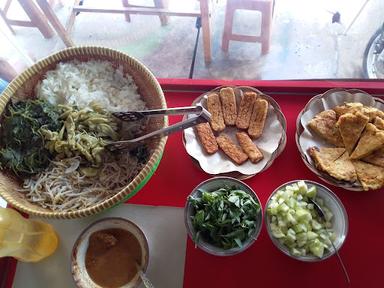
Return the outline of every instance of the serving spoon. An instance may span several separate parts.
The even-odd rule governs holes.
[[[340,255],[339,255],[338,251],[331,240],[330,241],[335,252],[339,262],[343,270],[348,286],[350,283],[350,279],[348,273],[344,264],[342,260]],[[314,208],[316,212],[323,222],[326,222],[325,215],[324,211],[323,210],[319,204],[314,200],[310,198],[309,197],[309,202],[311,202],[314,206]],[[330,235],[327,229],[325,229],[326,233],[327,233],[329,238],[330,238]]]

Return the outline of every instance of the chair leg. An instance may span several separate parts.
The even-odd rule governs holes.
[[[74,46],[74,44],[64,27],[62,25],[53,11],[51,7],[48,3],[47,0],[36,0],[39,6],[49,20],[51,24],[54,28],[59,36],[66,45],[68,47]]]
[[[8,82],[13,81],[11,80],[17,76],[17,72],[16,71],[9,63],[9,62],[2,58],[0,58],[0,77]]]
[[[34,26],[38,28],[45,38],[49,38],[53,37],[54,33],[52,29],[49,25],[47,19],[34,3],[32,0],[18,0],[18,1],[30,19]]]
[[[155,7],[160,9],[164,9],[168,7],[168,1],[166,0],[154,0]],[[164,26],[168,24],[168,16],[164,15],[160,15],[159,17],[160,19],[161,25]]]
[[[228,52],[229,48],[229,45],[230,37],[232,34],[232,30],[234,15],[236,9],[232,5],[230,2],[228,0],[226,8],[224,24],[224,28],[222,42],[222,49],[224,52]]]
[[[5,14],[4,13],[0,8],[0,17],[2,17],[6,25],[12,33],[13,34],[15,34],[15,32],[10,24],[9,24]]]
[[[130,14],[127,12],[125,14],[124,12],[125,18],[125,19],[127,22],[131,22]],[[128,0],[122,0],[122,5],[125,7],[129,7],[129,3]]]
[[[261,34],[261,45],[262,45],[261,49],[261,53],[266,55],[269,51],[270,45],[270,41],[272,25],[272,13],[273,9],[272,2],[266,3],[266,6],[262,9]]]

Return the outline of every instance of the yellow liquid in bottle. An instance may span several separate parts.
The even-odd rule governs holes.
[[[10,209],[0,208],[0,257],[9,256],[16,258],[21,261],[28,262],[36,262],[51,255],[56,250],[58,243],[58,238],[51,225],[39,221],[24,219],[17,211]]]

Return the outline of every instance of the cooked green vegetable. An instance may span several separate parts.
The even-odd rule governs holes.
[[[91,108],[85,108],[80,110],[75,107],[64,105],[59,105],[63,112],[60,117],[64,122],[59,132],[53,132],[48,129],[42,129],[41,131],[46,141],[45,146],[52,153],[58,154],[59,158],[69,158],[74,156],[81,155],[92,164],[98,166],[102,163],[101,155],[108,140],[118,140],[119,137],[117,124],[110,114],[95,104],[91,104]]]
[[[191,216],[193,226],[196,231],[195,242],[198,242],[200,238],[220,248],[229,249],[236,247],[242,247],[244,243],[252,234],[255,230],[257,221],[260,216],[260,206],[249,194],[235,187],[224,187],[212,192],[205,191],[201,191],[201,197],[196,198],[190,197],[189,200],[195,210],[195,214]]]
[[[17,175],[34,174],[39,172],[48,166],[49,161],[53,156],[48,150],[44,148],[44,144],[40,129],[43,127],[52,131],[57,131],[61,126],[63,122],[59,119],[61,110],[44,100],[26,100],[8,104],[6,109],[4,118],[1,125],[0,152],[0,169],[8,168],[14,171]]]
[[[308,187],[303,180],[287,186],[272,196],[267,208],[267,212],[271,220],[270,228],[274,237],[278,238],[279,242],[288,247],[291,254],[297,256],[304,256],[308,254],[314,255],[320,258],[323,257],[324,249],[331,250],[331,242],[335,238],[331,222],[333,215],[329,209],[324,205],[324,201],[320,198],[316,197],[317,191],[316,186]],[[309,202],[310,198],[314,199],[321,207],[325,214],[326,223],[323,223],[316,211],[313,204]]]

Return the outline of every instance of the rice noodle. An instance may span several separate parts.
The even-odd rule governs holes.
[[[144,164],[139,164],[136,158],[130,157],[128,152],[117,156],[119,160],[115,161],[115,157],[108,155],[97,177],[87,177],[82,175],[75,167],[79,167],[81,160],[79,156],[51,162],[50,166],[44,171],[31,178],[24,181],[23,188],[19,191],[23,192],[28,200],[46,208],[56,211],[72,211],[79,209],[86,208],[99,203],[118,192],[123,187],[129,184],[142,168]]]

